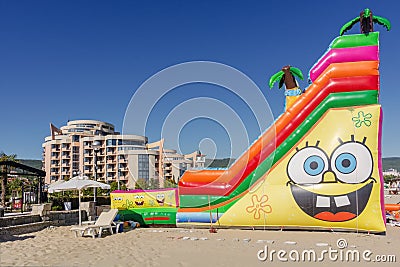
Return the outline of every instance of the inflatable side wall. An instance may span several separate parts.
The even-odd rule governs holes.
[[[312,83],[293,105],[273,125],[274,129],[267,130],[236,163],[226,171],[203,171],[194,173],[186,172],[179,184],[180,205],[177,215],[178,225],[198,225],[214,223],[218,226],[312,228],[380,232],[385,232],[385,223],[383,211],[383,182],[381,168],[381,127],[382,119],[381,108],[378,102],[379,82],[379,32],[367,34],[349,35],[336,38],[331,44],[328,50],[310,70],[309,76]],[[276,132],[276,137],[271,134]]]
[[[171,188],[165,188],[167,189],[149,190],[133,190],[125,191],[119,190],[111,192],[111,208],[115,209],[119,209],[119,214],[124,221],[132,220],[138,222],[142,225],[162,224],[175,225],[177,208],[179,205],[179,200],[177,192],[177,189]]]

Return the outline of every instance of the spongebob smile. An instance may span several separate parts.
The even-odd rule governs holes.
[[[310,185],[303,186],[295,185],[290,186],[292,194],[297,204],[302,210],[304,212],[310,216],[320,220],[334,222],[347,221],[353,219],[363,212],[368,202],[373,186],[373,180],[360,188],[347,194],[339,194],[331,195],[314,193],[310,190],[314,187]],[[345,187],[348,185],[343,185],[341,186]],[[321,189],[325,189],[323,185]]]

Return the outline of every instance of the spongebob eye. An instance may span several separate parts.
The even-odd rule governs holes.
[[[332,165],[332,169],[335,173],[338,180],[344,183],[348,183],[352,184],[361,183],[365,181],[371,177],[373,166],[372,156],[370,150],[363,144],[355,141],[351,141],[341,145],[336,149],[332,155],[331,159]]]
[[[287,172],[290,180],[298,184],[313,184],[320,183],[323,178],[323,173],[328,170],[328,158],[324,152],[320,149],[316,147],[305,147],[296,153],[290,160],[288,164]]]

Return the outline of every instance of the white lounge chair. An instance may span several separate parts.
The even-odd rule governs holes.
[[[78,237],[78,232],[80,236],[84,236],[86,234],[91,235],[94,239],[95,237],[98,232],[98,237],[101,237],[102,233],[103,230],[107,229],[112,235],[113,233],[112,227],[116,227],[116,233],[118,232],[119,224],[116,225],[113,220],[114,220],[118,212],[118,209],[112,209],[108,211],[103,211],[98,218],[93,224],[77,226],[75,226],[70,229],[71,231],[75,231],[75,236]]]

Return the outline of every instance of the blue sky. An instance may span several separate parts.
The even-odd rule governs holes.
[[[19,158],[41,158],[41,145],[45,136],[49,135],[49,122],[59,126],[65,125],[68,119],[97,119],[113,123],[121,131],[125,112],[132,95],[139,86],[155,73],[175,64],[196,60],[214,61],[234,67],[247,75],[262,89],[275,117],[282,113],[284,104],[283,92],[275,88],[271,91],[267,86],[269,77],[285,65],[290,64],[301,69],[305,74],[325,51],[344,23],[357,16],[362,9],[368,7],[377,15],[388,18],[392,24],[392,29],[389,33],[377,24],[376,29],[381,31],[381,91],[380,98],[384,113],[383,140],[383,156],[400,156],[398,109],[399,90],[396,81],[398,75],[400,30],[398,15],[400,4],[398,0],[375,1],[371,0],[361,1],[338,0],[332,1],[217,1],[128,1],[6,1],[0,0],[0,56],[0,83],[2,112],[0,138],[0,151],[17,154]],[[193,84],[179,88],[168,96],[171,101],[161,101],[153,120],[152,130],[148,133],[150,141],[157,138],[157,131],[170,108],[191,97],[214,97],[233,107],[242,119],[250,116],[251,112],[240,100],[214,86],[205,84]],[[214,122],[199,119],[188,124],[182,132],[183,153],[196,148],[199,139],[212,138],[218,147],[217,157],[230,156],[225,131]],[[249,123],[249,139],[254,140],[259,134],[253,124]],[[358,33],[358,25],[350,32]],[[303,88],[307,86],[306,82],[299,82]]]

